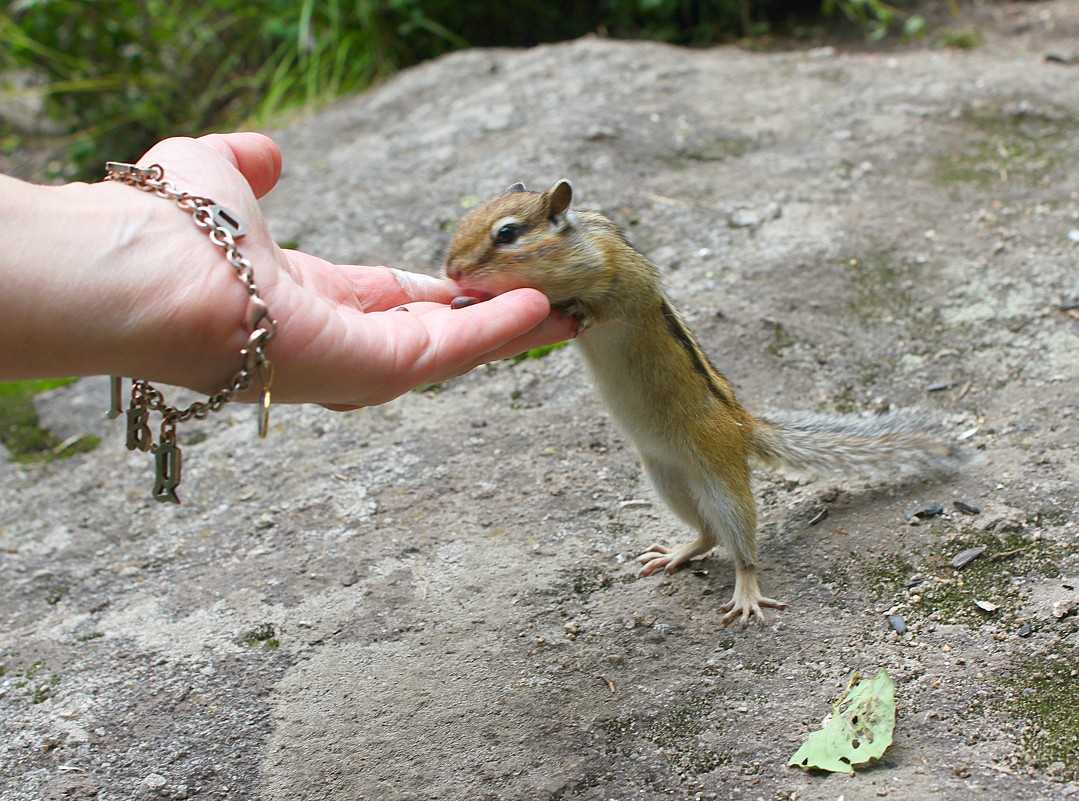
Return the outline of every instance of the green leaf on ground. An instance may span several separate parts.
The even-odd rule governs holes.
[[[820,730],[812,733],[790,759],[788,765],[834,772],[853,773],[853,766],[880,757],[891,744],[895,722],[895,701],[893,680],[885,670],[881,669],[872,680],[864,680],[855,672],[845,693],[836,704],[830,718]]]

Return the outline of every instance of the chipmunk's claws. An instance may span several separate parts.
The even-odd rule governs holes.
[[[786,603],[762,596],[749,599],[732,599],[720,607],[718,611],[726,613],[720,622],[724,628],[738,620],[740,629],[745,629],[751,621],[759,626],[763,626],[765,622],[764,608],[770,608],[778,610],[784,610],[790,607]]]

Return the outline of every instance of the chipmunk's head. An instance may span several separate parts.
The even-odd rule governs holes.
[[[516,288],[533,287],[545,293],[554,304],[570,302],[579,294],[581,282],[577,274],[582,263],[593,258],[592,249],[580,237],[574,212],[570,208],[573,190],[569,181],[562,179],[543,192],[528,191],[522,183],[513,184],[507,191],[488,200],[471,211],[461,220],[444,259],[444,273],[465,295],[485,299]]]

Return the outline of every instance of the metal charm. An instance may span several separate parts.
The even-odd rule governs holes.
[[[171,428],[167,433],[163,430],[161,441],[152,447],[156,462],[155,482],[152,493],[155,500],[162,502],[168,502],[179,504],[180,500],[176,492],[181,480],[182,454],[180,447],[175,442],[175,429]]]
[[[153,451],[156,466],[153,496],[159,502],[181,503],[176,491],[180,484],[182,460],[181,450],[177,443],[176,425],[195,419],[203,419],[251,387],[257,377],[260,387],[258,418],[258,433],[261,438],[267,434],[274,366],[266,354],[267,346],[276,334],[276,323],[259,293],[251,263],[241,255],[235,242],[247,233],[245,223],[231,210],[209,199],[177,190],[164,176],[164,169],[157,164],[146,167],[120,162],[107,162],[108,180],[125,183],[173,202],[184,212],[191,215],[195,225],[207,234],[211,243],[222,250],[224,257],[246,289],[249,298],[246,314],[250,334],[246,346],[241,351],[241,365],[227,386],[203,401],[196,401],[184,409],[169,405],[160,391],[144,379],[134,378],[127,416],[127,447],[132,450]],[[118,417],[123,410],[121,378],[113,375],[110,380],[110,418]],[[162,414],[160,439],[155,446],[149,423],[151,412]]]
[[[260,396],[258,418],[258,434],[259,438],[264,438],[268,435],[269,419],[269,413],[271,402],[271,394],[269,386],[263,386]]]
[[[108,419],[114,419],[124,412],[123,406],[122,389],[122,377],[118,376],[110,376],[110,399],[109,408],[106,415]]]
[[[207,207],[213,222],[217,227],[222,228],[229,232],[234,240],[238,239],[246,235],[247,231],[246,227],[242,220],[228,208],[219,204],[215,204]]]
[[[126,447],[131,450],[149,451],[152,445],[152,434],[148,424],[149,418],[149,410],[143,406],[137,405],[133,402],[126,412],[127,420],[127,434]]]
[[[163,172],[162,168],[156,164],[146,168],[141,168],[134,164],[128,163],[107,161],[106,166],[106,171],[121,180],[129,180],[135,184],[150,180],[159,180]]]

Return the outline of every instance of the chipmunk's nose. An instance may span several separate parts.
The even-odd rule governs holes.
[[[443,267],[443,272],[446,278],[452,281],[456,281],[460,279],[462,275],[461,269],[452,265],[448,260],[447,262]]]

